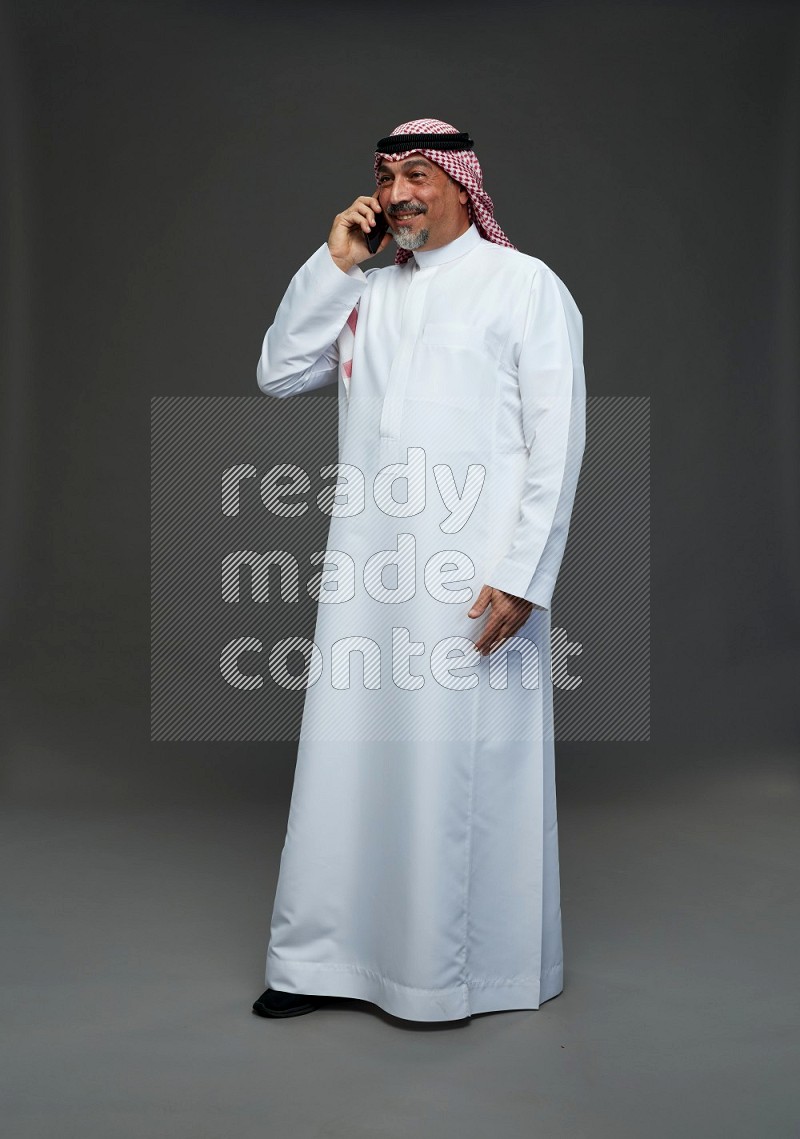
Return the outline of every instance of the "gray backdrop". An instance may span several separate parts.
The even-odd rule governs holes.
[[[7,2],[0,10],[3,222],[0,627],[3,635],[3,782],[11,820],[12,880],[24,963],[15,976],[18,995],[52,983],[57,996],[66,959],[40,924],[54,909],[100,940],[103,922],[78,885],[105,863],[113,836],[76,825],[94,805],[149,842],[177,836],[139,883],[141,909],[125,907],[139,953],[118,959],[117,979],[140,977],[139,994],[167,973],[145,929],[176,911],[171,905],[155,920],[163,855],[198,890],[188,853],[269,826],[270,839],[220,874],[220,897],[198,901],[198,915],[223,910],[238,934],[206,971],[202,984],[239,982],[230,1015],[241,1018],[258,991],[295,747],[290,743],[152,743],[149,737],[149,398],[153,395],[256,395],[255,368],[263,336],[291,275],[326,237],[332,217],[359,193],[371,192],[372,146],[398,123],[413,117],[441,117],[472,133],[500,224],[518,247],[545,260],[569,286],[583,314],[589,394],[652,397],[652,742],[559,745],[558,758],[565,913],[574,924],[569,944],[574,964],[592,890],[576,886],[621,803],[670,802],[677,814],[699,794],[699,773],[714,783],[693,835],[709,823],[720,795],[740,796],[733,830],[721,833],[716,855],[721,874],[755,817],[750,813],[760,788],[759,842],[753,898],[793,864],[780,844],[797,803],[800,510],[798,509],[798,213],[800,204],[800,21],[796,4],[271,5],[228,2],[104,3],[94,0]],[[624,1119],[603,1095],[562,1113],[551,1103],[550,1134],[605,1134],[597,1112],[607,1109],[610,1133],[626,1135]],[[694,1134],[789,1134],[786,1114],[765,1131],[739,1104],[726,1115],[675,1117]],[[47,1133],[47,1103],[35,1113],[35,1058],[20,1076],[21,1134]],[[659,842],[648,825],[622,845],[619,866],[641,861],[647,841]],[[734,941],[707,947],[696,928],[683,935],[706,963],[721,961]],[[84,856],[64,882],[52,877],[57,864],[83,835]],[[781,1113],[780,1088],[762,1082],[748,1101]],[[779,893],[764,919],[787,931],[787,895]],[[252,892],[228,911],[229,870]],[[60,1118],[85,1124],[89,1092]],[[123,1117],[118,1104],[99,1108],[98,1127]],[[650,1135],[659,1087],[642,1101]],[[595,806],[592,824],[570,830],[570,819]],[[692,851],[670,876],[695,876]],[[231,818],[230,833],[196,821]],[[113,892],[133,866],[121,856]],[[32,835],[62,835],[57,849]],[[29,1024],[30,1004],[20,1004],[20,1025]],[[731,980],[731,1010],[743,991]]]

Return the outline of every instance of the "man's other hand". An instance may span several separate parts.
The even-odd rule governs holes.
[[[343,272],[347,272],[354,266],[382,251],[392,239],[391,230],[387,231],[375,254],[370,253],[364,235],[370,232],[375,223],[376,214],[381,212],[380,204],[375,196],[362,195],[358,197],[350,207],[335,217],[327,242],[333,260]]]
[[[484,585],[468,614],[472,619],[480,616],[485,610],[487,606],[491,606],[490,614],[485,626],[475,646],[481,655],[485,655],[501,646],[504,641],[513,636],[527,620],[535,604],[531,602],[500,590],[489,585]]]

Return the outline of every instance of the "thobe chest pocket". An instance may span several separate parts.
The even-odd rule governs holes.
[[[463,349],[481,353],[488,353],[486,337],[482,329],[471,324],[454,322],[430,322],[423,328],[422,339],[424,343],[457,349]]]
[[[461,322],[430,322],[423,327],[420,342],[419,366],[408,394],[411,398],[444,403],[473,410],[491,387],[491,376],[496,363],[486,335],[480,327]]]

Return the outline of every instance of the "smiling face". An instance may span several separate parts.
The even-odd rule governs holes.
[[[376,194],[397,244],[406,249],[424,248],[428,250],[441,247],[465,232],[469,228],[468,195],[444,170],[421,155],[412,156],[400,162],[383,161],[378,168]]]

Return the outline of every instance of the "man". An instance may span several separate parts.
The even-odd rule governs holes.
[[[256,375],[261,391],[282,398],[337,383],[339,404],[339,460],[329,539],[319,580],[317,620],[289,819],[272,919],[265,978],[269,987],[252,1008],[261,1016],[300,1015],[329,995],[363,999],[407,1020],[448,1021],[498,1009],[534,1009],[563,990],[550,648],[550,605],[566,539],[586,434],[581,315],[563,283],[543,261],[515,250],[495,220],[471,139],[444,121],[426,119],[403,123],[375,148],[376,193],[360,196],[335,219],[327,240],[295,275],[265,337]],[[371,255],[365,239],[384,215],[389,227],[377,251],[396,241],[395,264],[362,270]]]

